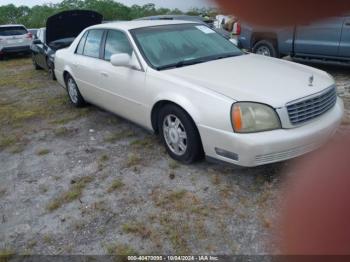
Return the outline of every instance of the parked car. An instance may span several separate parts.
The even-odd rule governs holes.
[[[350,15],[344,16],[334,17],[324,20],[304,25],[292,27],[275,28],[250,25],[245,23],[241,24],[241,34],[239,38],[239,43],[243,48],[258,54],[275,57],[280,57],[288,55],[298,58],[315,59],[326,61],[338,61],[350,63]]]
[[[58,82],[67,90],[70,101],[77,107],[81,107],[87,102],[92,103],[128,119],[154,132],[159,134],[168,152],[172,158],[185,163],[190,163],[204,156],[242,166],[256,166],[281,161],[302,155],[315,149],[321,145],[334,133],[341,121],[343,114],[343,103],[337,96],[334,79],[330,75],[323,71],[295,63],[243,52],[230,42],[205,25],[199,23],[175,21],[132,21],[97,25],[84,30],[69,48],[57,51],[55,61],[55,72]]]
[[[39,29],[35,28],[30,28],[32,29],[28,29],[28,33],[29,31],[32,35],[34,40],[35,39],[37,38],[37,33]]]
[[[229,39],[231,38],[231,34],[227,31],[221,28],[216,28],[214,25],[214,20],[199,16],[181,15],[159,15],[155,16],[152,16],[135,19],[135,21],[140,20],[166,20],[170,21],[173,20],[188,21],[193,22],[202,23],[206,25],[220,34],[226,38]]]
[[[48,71],[51,79],[55,80],[56,78],[54,72],[54,62],[55,52],[60,49],[68,47],[74,41],[75,37],[79,35],[80,32],[91,25],[100,24],[103,18],[101,14],[93,11],[83,10],[73,10],[69,11],[64,11],[52,16],[47,19],[46,28],[40,28],[37,34],[37,38],[33,42],[31,48],[33,64],[36,70],[43,69]]]
[[[14,25],[0,25],[0,58],[4,57],[5,54],[11,54],[30,53],[30,47],[32,40],[32,34],[22,25],[12,24]]]

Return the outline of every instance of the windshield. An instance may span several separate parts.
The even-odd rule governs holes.
[[[173,25],[159,26],[130,30],[140,50],[143,54],[147,62],[155,69],[160,70],[200,63],[232,56],[237,56],[244,53],[228,40],[211,29],[204,25],[198,24],[177,24]]]
[[[0,36],[11,36],[22,35],[27,34],[27,30],[23,27],[19,26],[11,26],[9,27],[0,27]]]

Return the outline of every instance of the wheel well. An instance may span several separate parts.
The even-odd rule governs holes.
[[[251,47],[253,48],[257,42],[258,42],[262,40],[268,40],[272,41],[275,46],[277,47],[278,44],[277,37],[276,33],[266,32],[258,32],[260,33],[255,33],[252,35],[251,42]]]
[[[160,111],[165,105],[172,104],[180,108],[186,112],[192,120],[194,124],[195,123],[192,117],[184,108],[177,104],[168,100],[160,100],[162,101],[158,101],[153,107],[151,113],[151,119],[152,127],[155,133],[158,134],[159,130],[158,129],[158,115]]]
[[[63,74],[63,78],[66,83],[66,79],[69,74],[69,72],[68,71],[64,71]]]

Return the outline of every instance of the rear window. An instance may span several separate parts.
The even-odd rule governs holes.
[[[13,27],[0,27],[0,36],[8,36],[23,35],[28,33],[26,29],[25,28],[20,26],[16,27],[12,26]]]

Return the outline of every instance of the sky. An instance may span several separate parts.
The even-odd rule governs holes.
[[[203,7],[214,6],[214,5],[211,1],[213,0],[115,0],[129,6],[135,4],[141,5],[149,3],[154,3],[157,7],[176,8],[177,8],[181,10],[185,10],[185,11],[193,7],[197,7],[199,8]],[[59,0],[0,0],[0,6],[3,5],[10,4],[12,3],[18,6],[20,5],[24,5],[29,6],[38,5],[46,3],[55,3],[62,2]]]

